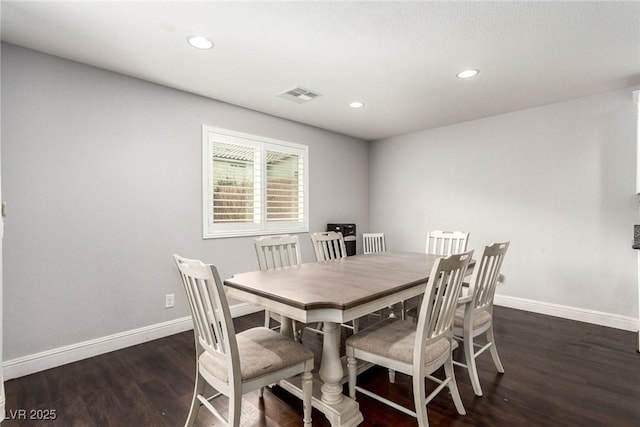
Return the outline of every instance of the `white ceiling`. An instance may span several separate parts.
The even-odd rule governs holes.
[[[601,92],[640,85],[640,2],[515,2],[210,2],[160,1],[124,2],[54,2],[2,1],[1,40],[266,113],[368,140],[373,140],[585,96]],[[299,105],[276,96],[298,85],[323,95],[308,103]],[[216,45],[212,50],[200,51],[187,46],[186,37],[196,34],[208,36]],[[465,68],[478,68],[481,74],[471,80],[459,80],[454,75]],[[354,99],[366,103],[362,109],[351,109],[346,105]]]

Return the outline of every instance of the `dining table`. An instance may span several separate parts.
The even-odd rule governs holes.
[[[236,274],[224,281],[228,297],[257,305],[282,316],[281,333],[293,336],[290,319],[307,324],[322,323],[322,353],[320,366],[315,383],[312,404],[326,416],[332,426],[349,427],[363,423],[363,416],[356,401],[343,394],[343,385],[346,381],[344,357],[340,354],[341,324],[365,316],[406,300],[423,294],[433,266],[439,255],[421,253],[390,251],[350,256],[345,258],[309,263],[263,271],[255,271]],[[296,378],[278,383],[282,387],[297,396],[302,396]]]

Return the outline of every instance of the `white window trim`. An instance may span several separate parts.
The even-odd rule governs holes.
[[[304,233],[309,231],[309,154],[308,146],[281,140],[234,131],[226,129],[203,125],[202,130],[202,201],[203,239],[266,235],[271,234],[296,233]],[[211,134],[233,139],[240,138],[248,145],[254,145],[264,152],[267,148],[279,150],[285,152],[302,152],[303,160],[303,218],[301,222],[271,223],[266,222],[266,188],[262,192],[262,215],[258,224],[214,224],[209,220],[212,216],[213,178],[211,161],[212,153]],[[256,173],[260,174],[260,183],[266,183],[266,161],[256,168]]]

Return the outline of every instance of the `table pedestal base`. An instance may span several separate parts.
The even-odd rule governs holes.
[[[331,424],[332,427],[355,427],[364,421],[363,416],[359,409],[359,404],[345,395],[338,403],[329,404],[321,400],[321,391],[322,381],[314,379],[312,406],[324,414]],[[287,380],[283,380],[278,383],[281,387],[296,396],[302,398],[301,384],[299,376]]]

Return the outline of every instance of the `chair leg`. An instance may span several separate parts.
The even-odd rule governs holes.
[[[444,367],[446,377],[449,378],[448,387],[457,410],[460,415],[465,415],[466,411],[460,396],[456,381],[455,376],[453,365],[453,359],[450,353],[448,360],[445,362]]]
[[[496,368],[499,373],[504,373],[504,369],[499,357],[497,350],[494,336],[493,331],[493,324],[487,331],[486,335],[488,342],[492,342],[490,349],[491,354]]]
[[[347,358],[348,382],[348,389],[350,398],[355,399],[356,395],[355,391],[357,375],[357,360],[352,356],[348,355]]]
[[[427,412],[426,399],[426,393],[425,378],[417,375],[412,375],[413,388],[414,400],[416,416],[418,423],[418,427],[428,427],[429,425]]]
[[[303,329],[298,326],[298,322],[294,320],[292,320],[293,337],[295,342],[299,342],[300,343],[302,339],[302,330]]]
[[[351,322],[353,322],[353,334],[358,333],[359,329],[359,319],[355,319]]]
[[[483,395],[479,380],[476,364],[474,352],[474,342],[473,337],[471,332],[467,333],[465,330],[464,339],[464,347],[465,361],[468,371],[470,380],[472,384],[474,392],[478,397]]]
[[[412,322],[416,325],[417,325],[421,307],[422,301],[423,296],[419,296],[417,297],[416,298],[417,304],[415,310],[416,308],[416,311],[415,316],[409,316],[412,318]],[[408,311],[411,311],[411,309],[407,310],[405,310],[405,319]]]
[[[233,390],[232,396],[229,396],[229,416],[228,420],[229,426],[234,427],[239,427],[240,423],[241,416],[242,402],[242,395],[241,390]]]
[[[312,427],[312,406],[311,402],[312,398],[313,376],[310,370],[303,373],[301,377],[302,388],[303,390],[303,421],[304,427]],[[308,368],[312,369],[312,365]]]
[[[393,311],[392,306],[387,306],[389,307],[380,310],[376,313],[381,320],[387,318],[387,317],[391,318],[396,316],[395,315]]]
[[[197,415],[198,411],[202,404],[197,396],[202,394],[205,386],[205,382],[201,375],[197,371],[196,377],[193,396],[191,405],[189,413],[187,419],[185,423],[185,427],[190,427],[194,425]]]
[[[393,384],[394,382],[395,384],[395,370],[391,369],[389,369],[388,372],[389,382]]]
[[[270,319],[271,321],[270,312],[267,310],[264,311],[265,315],[265,320],[264,327],[269,328],[270,328]]]

